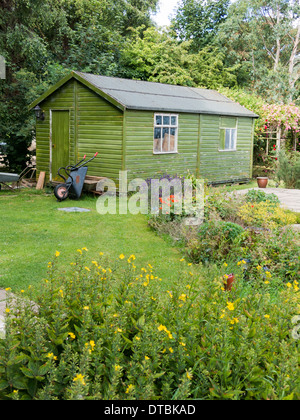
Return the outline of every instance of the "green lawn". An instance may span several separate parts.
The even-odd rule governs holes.
[[[59,264],[66,266],[74,260],[78,248],[87,247],[89,251],[87,255],[90,260],[96,259],[100,251],[110,258],[115,260],[122,252],[126,255],[135,254],[139,265],[150,263],[155,267],[157,275],[163,278],[167,283],[177,276],[181,258],[180,249],[171,247],[169,243],[165,241],[148,228],[146,216],[140,215],[99,215],[96,210],[96,200],[92,197],[85,197],[79,201],[67,201],[58,204],[54,196],[32,190],[13,192],[1,191],[0,196],[1,228],[0,257],[0,288],[10,287],[14,290],[25,289],[29,285],[39,281],[46,276],[48,262],[53,258],[56,251],[60,251]],[[57,208],[75,206],[91,209],[91,213],[63,213]]]

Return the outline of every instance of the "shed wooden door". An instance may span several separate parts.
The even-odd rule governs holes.
[[[59,168],[64,167],[69,165],[69,144],[70,140],[69,135],[70,130],[69,129],[69,111],[62,110],[64,111],[52,111],[52,163],[51,168],[52,176],[52,180],[64,182],[57,174]],[[64,174],[64,172],[61,173]]]

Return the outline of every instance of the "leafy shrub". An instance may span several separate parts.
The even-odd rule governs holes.
[[[238,214],[247,226],[256,227],[260,227],[274,229],[277,227],[296,223],[297,219],[292,213],[286,211],[277,205],[271,202],[267,201],[263,201],[258,203],[247,203],[240,207]]]
[[[236,250],[240,245],[240,241],[242,241],[242,236],[244,229],[239,225],[234,223],[221,221],[210,221],[203,224],[199,229],[197,237],[192,239],[187,245],[187,251],[192,261],[197,263],[202,262],[204,263],[212,261],[221,261],[225,259],[228,253]]]
[[[235,286],[231,292],[224,292],[223,281],[224,270],[215,272],[216,276],[199,280],[198,274],[183,261],[182,273],[178,273],[178,283],[170,285],[170,290],[164,291],[151,265],[137,269],[134,255],[128,258],[123,255],[113,264],[102,259],[88,264],[81,250],[71,268],[62,274],[55,269],[56,261],[49,265],[49,275],[36,290],[32,287],[18,299],[15,295],[8,303],[6,322],[6,340],[0,340],[0,399],[70,400],[81,399],[202,399],[300,399],[298,351],[299,342],[292,338],[292,317],[298,313],[299,289],[295,281],[280,291],[276,302],[269,292],[269,286],[262,282],[262,289],[246,295],[242,275],[237,272]],[[38,306],[34,309],[31,302],[34,297]]]
[[[300,188],[300,152],[293,152],[288,155],[281,150],[279,157],[279,162],[278,167],[276,172],[276,176],[280,181],[284,181],[286,188]]]
[[[249,190],[245,196],[247,202],[254,203],[259,203],[268,201],[268,202],[280,205],[280,201],[276,195],[272,193],[273,194],[268,194],[263,191],[259,190]]]
[[[248,261],[247,266],[247,278],[252,281],[257,281],[257,267],[265,268],[273,273],[279,280],[281,284],[294,281],[300,278],[300,260],[299,256],[300,234],[288,228],[289,229],[277,229],[273,231],[263,231],[259,233],[248,231],[248,237],[243,244],[242,256]]]

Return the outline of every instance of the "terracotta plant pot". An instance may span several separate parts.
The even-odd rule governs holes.
[[[235,277],[234,274],[230,274],[230,276],[229,274],[225,283],[225,290],[227,291],[231,291],[233,285],[235,281]]]
[[[259,188],[266,188],[268,183],[268,177],[257,177],[257,183]]]

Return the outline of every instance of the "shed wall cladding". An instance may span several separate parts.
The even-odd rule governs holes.
[[[78,153],[80,157],[86,154],[91,157],[98,151],[100,156],[89,164],[89,173],[95,176],[108,177],[114,179],[118,179],[120,170],[122,169],[122,150],[123,128],[123,112],[80,83],[76,81],[77,101],[77,121]]]
[[[131,179],[138,177],[146,178],[165,173],[182,175],[187,173],[188,168],[192,172],[196,172],[197,166],[197,157],[199,133],[199,115],[193,114],[178,114],[178,153],[170,154],[153,154],[154,130],[154,112],[148,111],[131,111],[127,110],[125,114],[126,156],[126,168],[128,171],[128,178]]]
[[[69,164],[73,164],[79,160],[85,153],[89,157],[93,156],[95,152],[99,152],[99,158],[89,164],[89,173],[95,176],[103,176],[118,179],[119,171],[122,167],[123,113],[104,99],[77,81],[71,80],[55,92],[40,105],[45,112],[45,122],[37,121],[37,174],[41,171],[46,171],[48,180],[50,171],[50,110],[70,110],[70,151]]]
[[[237,146],[235,151],[220,151],[220,129],[224,124],[224,118],[216,115],[208,115],[202,114],[200,117],[200,172],[201,178],[207,179],[211,182],[217,182],[248,179],[251,177],[252,157],[252,144],[253,118],[240,117],[236,118],[237,126]]]
[[[49,179],[50,167],[50,110],[70,110],[70,162],[74,161],[75,153],[75,127],[74,92],[74,82],[70,81],[55,92],[40,105],[45,112],[45,121],[37,121],[36,130],[36,136],[37,146],[36,150],[37,168],[37,175],[42,171],[46,171],[47,179]]]

